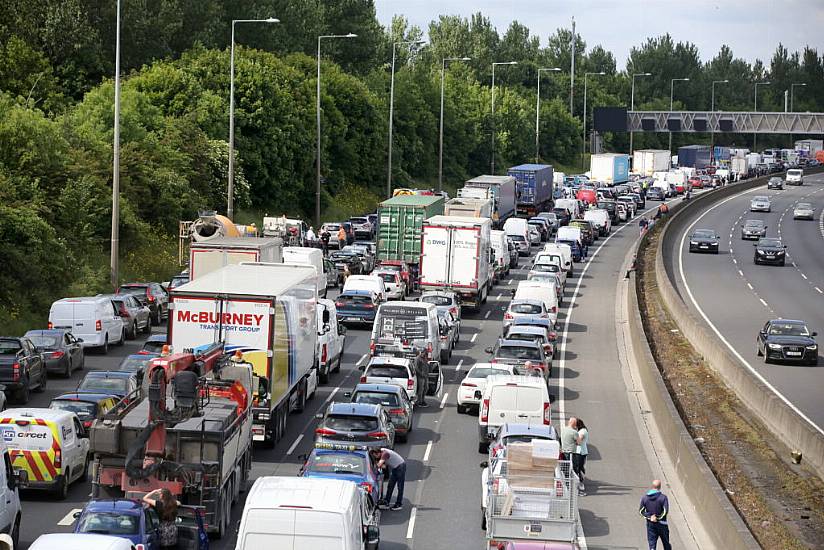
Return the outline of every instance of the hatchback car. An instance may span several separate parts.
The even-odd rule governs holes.
[[[764,264],[769,264],[783,266],[785,265],[786,247],[779,238],[763,238],[753,245],[755,248],[754,261],[755,265]]]
[[[549,316],[543,301],[530,299],[513,299],[504,314],[503,324],[504,330],[511,324],[515,318],[527,316],[531,317],[548,318]]]
[[[486,385],[486,377],[493,375],[516,375],[520,373],[516,366],[502,363],[498,364],[488,363],[477,363],[467,372],[466,372],[457,392],[457,412],[460,414],[468,413],[470,409],[478,410],[483,392]]]
[[[781,190],[784,188],[784,184],[783,180],[779,177],[771,177],[768,182],[767,189],[776,189]]]
[[[119,399],[133,394],[138,389],[139,385],[136,373],[132,372],[102,371],[92,371],[87,373],[76,389],[78,393],[101,393],[111,395]]]
[[[404,388],[394,384],[358,384],[353,391],[344,394],[354,403],[378,404],[385,408],[396,431],[396,439],[402,442],[407,441],[408,435],[413,429],[413,404]]]
[[[315,431],[315,446],[327,444],[341,444],[360,445],[371,448],[393,447],[395,439],[395,429],[387,412],[382,405],[355,403],[337,402],[329,405],[325,414],[319,414],[315,417],[321,420]]]
[[[747,220],[742,224],[741,235],[741,240],[749,240],[753,239],[757,240],[766,236],[767,224],[766,226],[762,220]]]
[[[321,445],[321,447],[313,449],[310,454],[301,456],[304,461],[299,474],[302,477],[333,479],[341,479],[353,482],[370,495],[376,502],[383,498],[383,485],[384,477],[382,469],[378,467],[368,450],[349,445]]]
[[[494,347],[490,347],[485,349],[488,354],[492,355],[491,363],[496,364],[508,364],[516,366],[524,374],[529,374],[530,367],[533,369],[539,369],[542,371],[544,378],[548,378],[550,373],[551,361],[546,355],[542,346],[538,343],[520,340],[515,340],[499,339]]]
[[[112,296],[112,301],[117,309],[126,330],[126,335],[128,339],[136,339],[138,332],[150,333],[152,325],[152,314],[148,304],[140,300],[137,296],[133,295],[124,294]]]
[[[437,290],[435,291],[426,291],[421,294],[419,301],[426,303],[431,303],[435,305],[439,313],[443,311],[449,311],[455,316],[459,324],[461,320],[461,310],[459,298],[455,292],[446,290]]]
[[[392,270],[379,269],[371,273],[383,279],[387,296],[387,300],[405,300],[407,292],[406,286],[399,272]]]
[[[356,239],[361,238],[371,239],[374,235],[374,227],[367,217],[353,217],[348,220],[352,225]]]
[[[690,235],[689,246],[689,252],[709,252],[718,254],[720,237],[713,229],[697,229]]]
[[[505,340],[519,340],[533,342],[537,343],[542,346],[549,362],[551,365],[551,360],[555,354],[555,338],[550,337],[550,334],[545,327],[532,325],[513,325],[508,328],[504,335]]]
[[[438,321],[441,343],[440,362],[443,364],[448,364],[453,352],[454,347],[459,340],[460,322],[449,310],[438,311]]]
[[[144,298],[151,312],[152,323],[159,326],[163,319],[167,318],[169,310],[168,293],[159,283],[150,282],[148,283],[129,283],[120,285],[116,293],[117,295],[126,294],[136,295]]]
[[[58,372],[69,378],[74,369],[84,369],[85,357],[81,339],[75,338],[68,330],[60,329],[49,329],[47,330],[30,330],[25,335],[42,355],[47,372]]]
[[[764,362],[768,363],[772,360],[777,360],[814,365],[818,365],[818,347],[814,338],[818,333],[809,330],[804,321],[780,319],[768,321],[759,332],[757,338],[757,356],[764,356]]]
[[[333,262],[340,272],[344,273],[348,267],[349,274],[362,274],[364,270],[363,267],[363,260],[357,252],[353,250],[340,250],[329,253],[329,259]]]
[[[90,428],[94,420],[100,418],[107,412],[114,407],[117,402],[116,398],[109,394],[99,393],[93,393],[74,392],[62,394],[56,397],[50,403],[49,408],[63,410],[67,410],[75,413],[87,431]]]
[[[379,303],[378,295],[374,292],[369,290],[350,290],[339,295],[335,301],[338,322],[344,324],[354,323],[369,324],[373,324],[375,320]]]
[[[806,203],[797,203],[793,210],[793,219],[806,219],[810,220],[814,219],[814,208],[812,204],[804,202]]]
[[[771,212],[771,199],[767,196],[756,196],[751,200],[750,207],[750,212]]]

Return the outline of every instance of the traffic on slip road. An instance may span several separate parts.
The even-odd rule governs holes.
[[[667,202],[691,197],[693,178],[697,187],[718,187],[733,179],[713,168],[683,167],[615,177],[621,155],[594,156],[590,175],[554,174],[551,165],[514,166],[507,175],[470,179],[453,200],[432,191],[404,190],[382,203],[375,213],[314,229],[299,219],[265,218],[263,236],[243,234],[225,217],[208,213],[187,226],[188,268],[168,283],[139,282],[122,285],[114,295],[63,298],[53,304],[46,327],[19,337],[0,337],[0,371],[10,406],[0,417],[7,468],[9,534],[17,547],[36,547],[90,534],[124,539],[141,549],[253,548],[290,540],[292,548],[401,548],[406,547],[521,548],[528,540],[571,550],[593,545],[631,548],[644,544],[636,513],[640,492],[657,468],[645,454],[619,372],[613,321],[602,312],[614,299],[620,266],[637,239],[668,211]],[[771,353],[779,337],[814,337],[804,324],[771,322],[762,330],[759,347]],[[719,234],[707,228],[690,240],[690,250],[718,249]],[[668,535],[675,544],[686,539],[676,526]],[[601,437],[590,441],[585,419]]]

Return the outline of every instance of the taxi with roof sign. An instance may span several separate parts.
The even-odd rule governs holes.
[[[370,454],[368,447],[360,445],[332,444],[325,444],[321,443],[316,445],[315,449],[307,455],[300,455],[304,462],[299,475],[303,477],[341,479],[354,482],[372,497],[376,503],[383,498],[383,492],[384,474]]]

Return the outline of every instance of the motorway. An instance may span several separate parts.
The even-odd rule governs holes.
[[[703,318],[708,325],[745,364],[758,373],[821,430],[824,425],[824,402],[821,398],[821,390],[824,386],[824,359],[819,355],[819,367],[764,363],[763,358],[756,356],[756,335],[767,320],[777,318],[805,320],[813,331],[824,333],[824,191],[824,174],[805,176],[803,186],[767,191],[764,186],[734,195],[700,212],[690,214],[691,218],[670,244],[668,269],[682,297],[698,319]],[[755,265],[753,242],[740,239],[741,224],[748,219],[765,220],[768,236],[781,238],[787,247],[786,266]],[[688,253],[688,235],[698,228],[715,229],[721,236],[719,255]],[[815,220],[793,220],[792,209],[797,202],[811,202],[815,208]],[[771,213],[749,212],[750,199],[757,194],[771,196]]]
[[[590,429],[587,494],[579,499],[583,531],[578,541],[584,549],[638,549],[646,547],[644,524],[638,513],[638,502],[651,480],[662,475],[656,459],[646,451],[651,447],[637,424],[638,411],[632,411],[634,397],[626,386],[619,361],[615,313],[616,292],[624,259],[639,237],[636,219],[591,246],[589,260],[576,266],[575,275],[568,280],[562,311],[559,315],[559,334],[562,339],[561,360],[556,360],[550,393],[556,396],[552,411],[556,429],[571,415],[583,417]],[[474,362],[487,360],[484,348],[493,345],[501,330],[502,317],[513,287],[526,276],[526,260],[521,258],[521,267],[492,291],[487,304],[477,313],[464,316],[461,340],[449,365],[445,366],[444,399],[416,412],[415,427],[408,442],[395,447],[409,462],[403,511],[384,511],[381,522],[381,548],[385,550],[414,549],[478,549],[484,547],[484,533],[480,528],[480,462],[486,458],[477,452],[477,415],[458,415],[455,408],[456,388],[463,374]],[[360,373],[356,367],[367,360],[369,332],[366,328],[349,327],[342,370],[321,388],[302,414],[291,415],[288,432],[273,450],[255,449],[252,478],[267,475],[297,475],[301,464],[300,455],[311,451],[316,420],[313,416],[356,384]],[[21,548],[25,549],[39,534],[72,530],[72,512],[81,509],[91,493],[89,483],[72,485],[67,501],[56,503],[50,495],[24,494]],[[137,351],[141,339],[113,349],[108,356],[88,354],[86,368],[100,370],[115,365],[124,355]],[[30,406],[46,406],[58,392],[75,388],[83,372],[75,372],[70,380],[53,378],[44,394],[34,394]],[[671,518],[672,541],[676,548],[694,547],[676,515]],[[212,543],[212,549],[231,549],[242,509],[242,501],[233,510],[233,535]],[[652,209],[659,203],[647,203]]]

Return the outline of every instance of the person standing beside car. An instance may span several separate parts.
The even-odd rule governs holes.
[[[386,507],[391,499],[396,485],[398,486],[398,494],[395,503],[390,509],[394,511],[401,510],[403,501],[406,469],[406,462],[403,457],[393,450],[386,448],[379,448],[371,451],[378,460],[377,467],[380,468],[387,467],[389,471],[389,478],[386,495],[378,504],[382,507]]]
[[[176,522],[177,520],[178,502],[168,489],[162,488],[153,491],[143,496],[143,502],[154,508],[159,518],[158,535],[160,545],[159,550],[176,550],[178,545],[177,528]]]
[[[572,456],[572,468],[579,479],[579,492],[585,493],[584,477],[586,461],[588,454],[588,430],[583,420],[577,417],[575,429],[577,430],[576,449]]]

